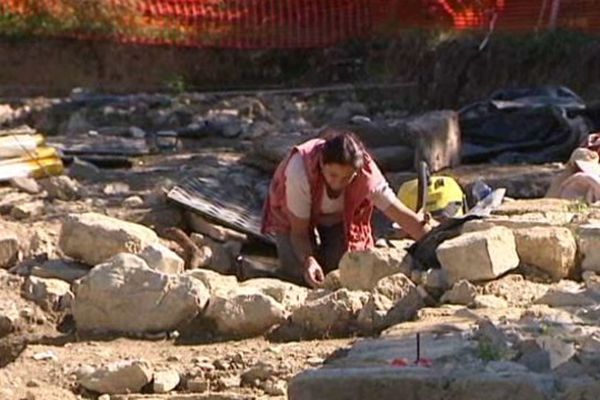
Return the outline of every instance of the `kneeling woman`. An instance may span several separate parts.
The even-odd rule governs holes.
[[[374,245],[371,223],[373,208],[377,207],[390,219],[398,224],[414,239],[420,239],[430,228],[423,218],[406,207],[398,200],[381,172],[359,139],[350,132],[327,129],[320,138],[310,140],[293,148],[277,169],[271,182],[263,220],[263,232],[275,235],[282,272],[293,282],[318,287],[323,283],[325,273],[337,268],[342,255],[348,250],[364,250]]]

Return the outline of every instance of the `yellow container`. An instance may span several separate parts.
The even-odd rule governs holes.
[[[438,176],[430,177],[430,183],[428,187],[427,202],[425,206],[425,210],[434,215],[444,211],[452,217],[464,216],[466,203],[464,193],[459,184],[452,177]],[[399,190],[397,196],[401,202],[413,211],[417,211],[418,195],[418,180],[414,179],[403,184]]]

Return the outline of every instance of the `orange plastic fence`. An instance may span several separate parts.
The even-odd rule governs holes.
[[[600,33],[600,0],[0,0],[0,34],[13,33],[91,38],[106,38],[126,42],[185,45],[207,47],[252,48],[286,48],[323,47],[350,39],[359,38],[383,29],[392,30],[414,27],[440,27],[460,29],[487,29],[492,25],[496,30],[529,31],[562,28]]]

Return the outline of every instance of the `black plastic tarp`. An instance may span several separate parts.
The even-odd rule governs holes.
[[[495,92],[487,100],[472,104],[460,110],[459,115],[463,142],[462,159],[463,163],[479,163],[488,162],[502,164],[530,163],[535,164],[567,160],[572,152],[585,138],[593,128],[591,123],[585,115],[586,106],[582,99],[566,87],[554,86],[545,86],[540,88],[526,89],[506,89]]]

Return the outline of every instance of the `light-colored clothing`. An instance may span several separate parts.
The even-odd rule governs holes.
[[[322,139],[312,139],[293,148],[276,170],[270,185],[268,194],[264,209],[262,233],[276,235],[289,233],[291,229],[291,219],[293,215],[288,207],[286,196],[288,186],[295,184],[286,178],[285,172],[289,162],[294,155],[299,154],[303,162],[310,189],[310,226],[311,230],[320,224],[321,207],[326,190],[326,186],[319,166],[326,141]],[[371,224],[372,213],[374,208],[373,194],[385,179],[372,157],[365,153],[363,166],[343,192],[343,198],[344,205],[340,220],[343,224],[345,241],[345,250],[354,251],[360,251],[373,247],[374,243]]]
[[[288,183],[286,186],[286,198],[287,206],[291,213],[298,218],[305,219],[311,217],[311,190],[302,156],[296,152],[290,159],[285,170],[285,176]],[[370,198],[378,209],[385,211],[392,203],[395,199],[395,194],[387,182],[384,180],[379,183],[374,192],[370,194]],[[344,204],[344,193],[340,194],[337,198],[330,198],[326,190],[323,195],[321,204],[318,212],[325,215],[338,214],[343,214]]]

